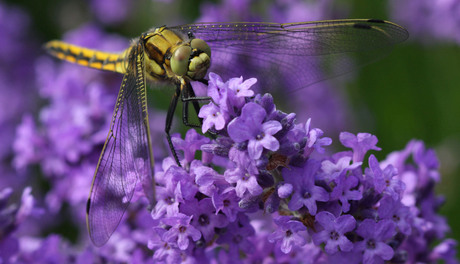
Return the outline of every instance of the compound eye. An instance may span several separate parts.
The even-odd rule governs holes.
[[[182,76],[186,74],[188,70],[188,66],[191,53],[191,48],[188,46],[182,46],[177,49],[176,50],[170,60],[171,70],[177,75]]]
[[[196,49],[201,51],[205,53],[210,57],[211,57],[211,50],[207,43],[204,40],[200,39],[193,39],[191,42],[191,47],[192,49]]]

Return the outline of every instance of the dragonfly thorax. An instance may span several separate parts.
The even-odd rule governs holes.
[[[211,50],[204,40],[195,38],[176,31],[162,27],[154,30],[150,33],[146,34],[143,39],[145,56],[145,70],[149,79],[158,80],[173,80],[179,83],[181,79],[199,80],[204,78],[210,66],[210,62]]]

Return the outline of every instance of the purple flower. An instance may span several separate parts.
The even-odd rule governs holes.
[[[227,96],[228,82],[224,82],[220,76],[212,72],[211,71],[208,75],[209,78],[207,90],[207,95],[212,98],[212,99],[220,108],[225,109],[228,111],[227,106]]]
[[[195,195],[198,188],[191,183],[188,178],[190,176],[181,168],[176,166],[175,162],[174,165],[167,170],[165,178],[167,179],[166,186],[157,186],[156,189],[157,204],[156,205],[154,211],[152,211],[152,215],[154,219],[158,219],[165,215],[170,216],[174,216],[179,210],[179,203],[188,200],[192,199]]]
[[[185,160],[188,164],[192,162],[194,160],[195,152],[200,149],[203,144],[209,143],[209,139],[197,133],[195,129],[191,129],[186,132],[185,141],[180,138],[176,137],[172,137],[172,141],[174,146],[177,150],[182,150],[184,154],[184,158]]]
[[[316,245],[320,245],[321,243],[325,243],[325,249],[328,254],[334,254],[340,250],[346,252],[351,251],[353,247],[353,243],[345,236],[345,233],[350,232],[355,228],[356,222],[352,215],[343,215],[336,218],[334,215],[327,211],[323,211],[318,213],[315,217],[316,221],[325,229],[317,233],[313,234],[312,239]]]
[[[240,212],[244,210],[240,208],[238,204],[239,199],[234,189],[232,188],[228,188],[224,190],[223,189],[222,193],[215,192],[213,196],[212,197],[212,201],[217,213],[221,212],[225,215],[226,215],[229,222],[234,222],[236,219],[238,212]]]
[[[371,219],[366,219],[359,224],[356,233],[361,236],[363,240],[356,243],[355,248],[361,252],[364,252],[363,257],[364,263],[383,263],[383,260],[390,260],[394,254],[394,250],[385,242],[395,234],[395,225],[392,221],[388,220],[383,220],[376,222]]]
[[[251,78],[244,81],[243,82],[243,77],[239,77],[241,78],[233,78],[228,81],[228,100],[233,103],[231,104],[237,108],[241,108],[245,103],[245,98],[254,96],[254,91],[250,88],[257,82],[257,78]]]
[[[16,154],[13,162],[15,167],[19,169],[26,167],[26,165],[31,164],[37,163],[41,158],[40,149],[44,148],[45,141],[40,135],[36,127],[36,125],[31,115],[24,115],[22,122],[17,128],[16,135],[16,139],[13,143],[13,149]]]
[[[380,205],[378,209],[378,214],[380,219],[388,219],[393,221],[396,225],[399,231],[400,232],[406,235],[410,235],[413,218],[412,212],[411,212],[409,207],[405,206],[398,201],[393,199],[389,196],[384,196],[380,201]]]
[[[205,195],[212,196],[217,190],[216,186],[227,186],[229,185],[225,180],[224,176],[220,174],[212,168],[204,165],[198,160],[194,160],[190,166],[190,172],[191,176],[195,178],[195,182],[199,187],[199,191]]]
[[[429,184],[431,180],[437,182],[440,180],[439,169],[439,162],[433,149],[426,149],[424,143],[420,141],[412,141],[411,143],[412,153],[415,164],[417,164],[420,176],[420,180],[419,184],[423,184],[424,185]]]
[[[355,201],[360,200],[363,196],[360,190],[355,188],[360,184],[358,178],[353,175],[347,176],[346,171],[343,171],[340,175],[336,180],[336,185],[330,195],[330,200],[334,200],[338,199],[341,203],[343,212],[348,212],[350,209],[350,205],[349,200],[353,200]]]
[[[227,227],[225,232],[219,236],[216,242],[219,244],[227,244],[229,248],[229,254],[234,260],[239,258],[240,251],[243,252],[250,253],[253,249],[254,246],[249,242],[248,238],[254,235],[255,233],[254,229],[249,222],[249,218],[245,214],[239,213],[236,221],[230,223]]]
[[[29,245],[22,245],[27,248],[32,252],[28,253],[25,259],[33,260],[30,262],[41,263],[67,263],[71,261],[70,251],[65,242],[60,236],[56,235],[51,235],[46,238],[36,243],[36,241],[24,241],[24,243]]]
[[[199,113],[199,117],[203,118],[203,121],[202,132],[205,133],[210,129],[214,127],[218,131],[223,129],[225,127],[226,123],[226,115],[228,115],[224,112],[220,112],[220,108],[215,105],[216,104],[211,103],[210,104],[202,106]]]
[[[324,173],[325,174],[320,175],[322,179],[326,180],[328,182],[335,180],[340,175],[345,171],[353,170],[357,168],[362,165],[362,162],[357,162],[350,165],[351,159],[352,158],[348,156],[344,156],[344,157],[339,158],[336,163],[333,162],[329,160],[324,160],[321,164],[321,168]]]
[[[155,251],[154,252],[153,258],[157,261],[163,261],[167,259],[169,260],[178,259],[179,257],[180,251],[179,251],[174,243],[165,242],[162,238],[164,234],[168,231],[162,228],[155,228],[155,234],[148,242],[148,248]]]
[[[312,119],[308,119],[305,126],[305,131],[307,135],[307,144],[305,148],[305,155],[307,156],[313,151],[313,147],[318,153],[324,153],[324,150],[323,146],[327,146],[331,144],[333,140],[327,137],[321,138],[323,134],[323,130],[316,128],[310,128],[311,120]]]
[[[281,244],[281,251],[286,254],[288,254],[294,246],[302,247],[306,242],[306,232],[301,231],[306,231],[306,227],[300,222],[295,220],[291,220],[291,217],[285,216],[280,216],[276,218],[275,217],[274,221],[278,226],[277,230],[269,236],[268,235],[268,240],[273,243],[278,242]]]
[[[179,249],[184,250],[189,247],[189,237],[194,241],[200,240],[201,234],[199,230],[198,230],[190,223],[193,217],[179,213],[174,216],[164,218],[160,221],[166,225],[171,226],[169,230],[168,230],[162,235],[162,239],[167,242],[176,242]]]
[[[227,226],[227,220],[225,216],[221,214],[216,214],[215,209],[212,203],[211,198],[205,198],[199,201],[195,200],[188,201],[182,204],[181,208],[181,212],[187,215],[193,216],[191,224],[200,231],[205,241],[206,242],[210,242],[215,234],[215,228],[221,228]]]
[[[397,173],[395,169],[392,165],[388,165],[384,170],[381,169],[379,163],[374,155],[369,156],[369,165],[370,169],[366,171],[366,176],[370,177],[370,184],[373,184],[375,189],[379,193],[383,193],[390,196],[396,200],[400,199],[400,195],[401,195],[405,187],[404,183],[396,177]]]
[[[221,130],[217,128],[229,121],[231,117],[236,117],[240,111],[245,102],[245,98],[253,96],[254,92],[250,89],[257,81],[257,79],[253,78],[243,81],[243,77],[237,78],[230,78],[227,82],[223,82],[220,76],[212,72],[209,75],[209,83],[207,93],[207,95],[213,99],[203,110],[200,110],[199,116],[204,118],[203,126],[203,130],[214,124],[216,129]]]
[[[281,124],[277,121],[273,120],[265,122],[264,121],[266,114],[265,110],[257,104],[253,103],[248,103],[243,107],[241,116],[231,121],[228,126],[228,132],[230,136],[235,142],[240,143],[248,140],[248,148],[249,156],[253,159],[259,159],[264,148],[275,152],[279,147],[279,142],[273,135],[281,129]]]
[[[226,179],[229,183],[236,183],[235,191],[238,197],[243,197],[247,191],[254,196],[261,194],[263,190],[261,186],[257,183],[257,176],[248,171],[247,166],[243,166],[239,166],[231,170],[227,170],[224,175]]]
[[[451,239],[447,239],[435,247],[429,257],[431,261],[438,262],[442,260],[447,264],[458,264],[459,262],[456,258],[457,252],[456,247],[458,243],[455,240]]]
[[[343,145],[347,147],[352,148],[353,152],[353,162],[359,162],[363,161],[364,155],[370,150],[382,150],[378,147],[376,147],[377,141],[378,143],[377,137],[368,133],[359,133],[355,136],[356,135],[346,132],[342,132],[340,135],[340,141]]]
[[[283,169],[282,173],[287,182],[292,184],[294,187],[294,192],[289,203],[289,209],[294,211],[298,210],[303,206],[307,207],[310,214],[315,215],[317,211],[317,206],[316,202],[320,201],[324,202],[329,200],[329,195],[325,189],[321,187],[315,185],[315,176],[318,171],[320,165],[319,162],[310,159],[303,168],[299,168]]]

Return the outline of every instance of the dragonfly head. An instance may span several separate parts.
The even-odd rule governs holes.
[[[194,39],[190,42],[190,46],[186,45],[178,47],[173,53],[170,60],[171,69],[173,73],[179,76],[187,75],[189,77],[194,80],[202,79],[206,74],[210,66],[210,62],[211,50],[209,46],[201,39]]]

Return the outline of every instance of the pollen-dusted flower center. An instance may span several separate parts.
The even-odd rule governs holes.
[[[164,249],[168,249],[169,250],[171,248],[169,244],[168,243],[164,243],[163,247]]]
[[[376,244],[374,240],[373,239],[369,239],[366,244],[368,249],[374,249],[376,248]]]
[[[198,223],[202,226],[210,225],[208,224],[210,223],[208,215],[204,214],[201,214],[198,219]]]
[[[303,194],[303,198],[306,199],[311,198],[311,193],[309,191],[305,191]]]
[[[289,237],[293,234],[291,230],[289,230],[291,229],[287,230],[285,234],[286,234],[286,237]]]
[[[180,226],[178,229],[180,233],[185,233],[186,230],[188,228],[184,226]]]
[[[263,132],[262,132],[256,136],[256,140],[261,140],[265,137],[265,133]]]
[[[333,240],[338,240],[339,238],[339,234],[335,231],[331,231],[330,234],[330,239]]]
[[[246,172],[243,176],[242,179],[243,181],[247,181],[250,177],[250,174]]]
[[[174,197],[169,196],[165,198],[164,201],[169,205],[173,204],[175,201]]]

